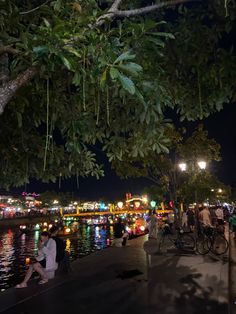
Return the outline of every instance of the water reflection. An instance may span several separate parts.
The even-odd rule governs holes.
[[[10,229],[0,232],[0,291],[3,291],[8,288],[17,284],[23,277],[27,268],[27,264],[36,254],[38,247],[40,233],[39,231],[35,231],[30,234],[25,234],[19,235],[18,229]],[[72,237],[64,238],[66,245],[66,250],[70,252],[71,261],[91,253],[97,250],[105,249],[107,245],[107,238],[111,237],[112,230],[110,228],[94,226],[80,225],[77,233]]]

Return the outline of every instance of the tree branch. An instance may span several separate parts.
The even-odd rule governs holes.
[[[160,9],[185,3],[193,2],[197,1],[198,2],[202,0],[171,0],[169,1],[165,1],[158,4],[148,6],[137,9],[129,10],[121,10],[123,11],[117,10],[115,13],[115,17],[128,17],[141,15],[146,14],[151,12],[156,11]]]
[[[98,18],[96,22],[92,27],[100,27],[106,20],[110,20],[110,21],[116,18],[123,18],[128,17],[137,16],[145,14],[156,11],[160,9],[185,3],[194,2],[199,2],[203,0],[172,0],[166,1],[153,5],[131,10],[118,10],[119,5],[121,4],[122,0],[116,0],[108,11],[104,14]]]
[[[118,10],[118,9],[120,5],[123,0],[115,0],[110,9],[108,10],[111,12],[112,12],[116,10]]]
[[[28,11],[18,13],[21,15],[25,15],[33,12],[37,10],[51,1],[52,0],[47,0],[47,1],[37,7],[34,8]]]
[[[0,46],[0,56],[3,54],[7,53],[11,54],[15,55],[13,54],[18,54],[19,52],[18,50],[13,48],[9,46]]]
[[[17,78],[7,83],[2,87],[0,89],[0,115],[3,113],[6,106],[11,99],[15,94],[19,88],[25,85],[31,79],[36,75],[38,71],[37,68],[32,66],[24,71],[24,72],[18,75]]]

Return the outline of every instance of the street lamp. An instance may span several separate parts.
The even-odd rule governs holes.
[[[181,163],[180,162],[179,167],[182,172],[186,171],[187,167],[187,164],[185,163]]]
[[[204,161],[200,161],[199,160],[198,165],[201,170],[205,170],[206,168],[206,162]]]
[[[200,169],[200,170],[204,170],[206,169],[207,163],[205,161],[201,160],[202,161],[197,162],[197,164]],[[181,171],[183,172],[187,170],[187,164],[185,163],[181,163],[178,165]],[[197,192],[196,188],[194,192],[195,194],[195,202],[197,203]],[[193,164],[193,168],[192,170],[196,171],[195,163]]]

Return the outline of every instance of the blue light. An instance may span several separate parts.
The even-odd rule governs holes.
[[[101,202],[100,204],[100,208],[101,210],[105,210],[106,208],[106,206],[104,202]]]

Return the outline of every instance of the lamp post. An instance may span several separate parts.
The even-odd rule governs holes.
[[[207,165],[206,161],[201,160],[197,162],[197,164],[200,170],[205,170],[207,166]],[[180,163],[178,165],[181,171],[183,172],[187,171],[187,164],[184,162]],[[195,196],[195,203],[197,203],[197,192],[196,188],[194,192]],[[193,163],[193,169],[195,173],[196,170],[195,163]]]

